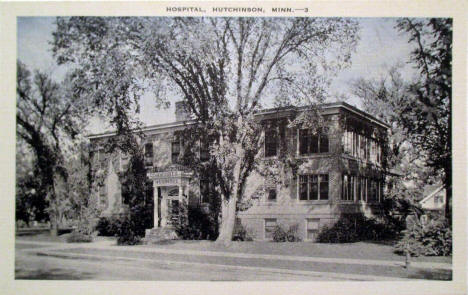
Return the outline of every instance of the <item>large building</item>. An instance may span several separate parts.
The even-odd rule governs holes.
[[[380,213],[380,202],[383,198],[385,173],[385,148],[389,126],[368,114],[346,103],[322,104],[319,108],[323,124],[320,128],[305,129],[290,123],[300,118],[307,121],[307,108],[296,107],[265,110],[257,114],[257,119],[263,123],[265,139],[263,154],[263,166],[272,165],[287,158],[290,169],[286,169],[281,181],[274,180],[254,171],[247,181],[246,197],[251,204],[237,214],[238,220],[252,237],[259,240],[271,239],[274,228],[279,225],[287,229],[292,226],[297,227],[297,234],[304,240],[313,241],[321,226],[333,224],[343,213],[375,215]],[[207,193],[210,188],[210,181],[197,176],[189,169],[179,164],[178,160],[184,151],[183,139],[180,132],[195,122],[189,120],[180,103],[176,107],[176,122],[143,128],[145,157],[149,181],[147,194],[150,205],[154,210],[154,228],[169,227],[179,213],[179,205],[185,200],[191,207],[198,206],[206,208],[209,200]],[[120,179],[129,159],[117,151],[110,155],[103,152],[102,143],[115,134],[111,132],[89,136],[94,151],[95,165],[105,171],[99,186],[99,202],[104,216],[125,211],[125,202],[122,198],[122,187]]]

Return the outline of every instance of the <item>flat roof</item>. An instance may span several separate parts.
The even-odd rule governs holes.
[[[345,109],[349,111],[367,119],[372,122],[385,128],[391,128],[388,124],[361,110],[347,103],[340,101],[342,102],[327,103],[319,105],[321,108],[326,109],[340,108]],[[177,121],[169,123],[149,125],[141,128],[139,131],[143,132],[154,131],[161,131],[165,129],[171,129],[185,126],[194,124],[197,122],[194,120],[188,120],[186,121]],[[311,106],[307,106],[297,107],[291,106],[289,107],[281,107],[265,109],[258,112],[256,115],[265,115],[275,113],[284,113],[290,111],[298,111],[305,110]],[[116,131],[106,131],[106,132],[94,134],[91,134],[87,136],[90,139],[94,139],[108,137],[116,135]]]

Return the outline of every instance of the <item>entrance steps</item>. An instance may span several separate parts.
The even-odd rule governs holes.
[[[142,241],[146,244],[152,244],[168,240],[174,240],[179,239],[179,238],[174,228],[170,227],[163,227],[159,228],[147,229],[145,233],[145,237]]]

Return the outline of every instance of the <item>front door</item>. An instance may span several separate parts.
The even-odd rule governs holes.
[[[179,218],[179,211],[180,213],[179,206],[179,200],[173,199],[167,199],[167,206],[168,218],[167,223],[168,225],[172,225],[176,224]]]

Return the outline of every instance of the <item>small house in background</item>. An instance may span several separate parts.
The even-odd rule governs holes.
[[[443,213],[445,208],[445,197],[446,193],[445,189],[443,185],[431,185],[425,187],[424,192],[424,197],[419,203],[424,211],[435,212]]]

